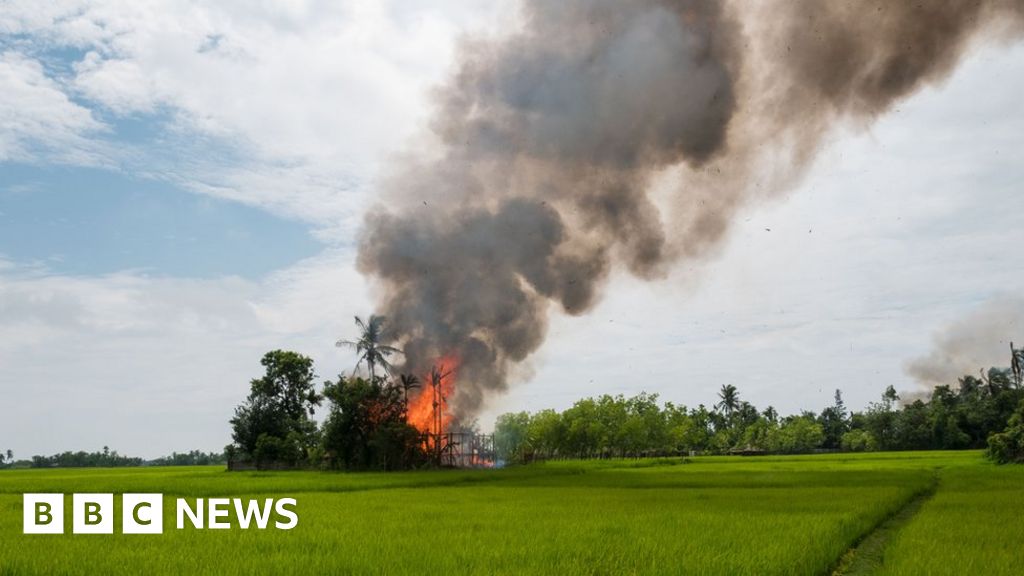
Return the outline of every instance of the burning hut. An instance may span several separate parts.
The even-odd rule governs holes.
[[[409,403],[407,421],[422,432],[422,445],[437,466],[466,468],[475,467],[492,467],[495,461],[494,439],[492,435],[478,433],[464,428],[456,422],[448,405],[455,392],[456,375],[459,363],[455,356],[449,355],[433,366],[419,395]]]

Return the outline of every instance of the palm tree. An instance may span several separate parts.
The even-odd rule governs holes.
[[[399,383],[403,391],[405,407],[406,414],[408,411],[408,406],[409,402],[408,393],[410,389],[416,388],[420,387],[418,378],[414,375],[406,374],[401,374],[399,378]]]
[[[719,408],[727,417],[731,417],[739,406],[739,399],[737,390],[734,385],[728,384],[730,385],[723,385],[719,393],[720,402],[716,404],[716,408]]]
[[[389,374],[392,367],[387,358],[395,353],[402,353],[399,349],[381,343],[383,329],[386,319],[383,315],[371,315],[367,322],[356,315],[355,322],[360,330],[360,337],[357,341],[342,340],[336,341],[336,346],[354,348],[359,355],[356,366],[363,362],[367,364],[371,382],[375,381],[375,367],[380,366]]]

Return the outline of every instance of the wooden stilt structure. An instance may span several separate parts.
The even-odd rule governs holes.
[[[447,407],[447,399],[442,386],[443,380],[452,374],[442,366],[432,366],[429,383],[433,410],[430,429],[423,442],[435,465],[439,467],[451,467],[464,468],[493,466],[495,459],[494,439],[492,435],[469,432],[454,432],[445,430],[445,411]]]

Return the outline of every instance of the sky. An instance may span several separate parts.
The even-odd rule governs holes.
[[[292,349],[312,357],[323,380],[352,370],[356,357],[333,342],[356,335],[352,317],[373,312],[373,289],[354,268],[359,222],[375,200],[376,181],[429,120],[433,91],[451,72],[461,42],[515,25],[513,4],[460,1],[242,2],[16,0],[0,3],[0,422],[0,447],[19,457],[108,446],[126,454],[153,457],[192,449],[219,450],[231,440],[228,419],[260,371],[259,359],[268,349]],[[746,209],[713,259],[681,265],[666,280],[650,283],[616,273],[595,310],[583,317],[554,316],[546,345],[523,366],[506,394],[491,398],[479,421],[486,430],[502,412],[567,407],[582,396],[652,392],[676,403],[712,405],[722,384],[736,384],[743,399],[787,413],[824,407],[841,388],[848,406],[861,410],[890,384],[907,393],[921,390],[907,368],[935,351],[964,320],[1024,309],[1016,295],[1024,277],[1024,209],[1024,44],[976,48],[948,80],[919,92],[870,126],[846,126],[835,132],[805,178],[784,196]],[[1006,353],[1005,335],[1024,330],[1024,314],[1018,314],[964,363],[998,362]]]

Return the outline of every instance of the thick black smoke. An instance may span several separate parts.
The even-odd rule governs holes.
[[[378,312],[389,317],[391,334],[406,352],[406,370],[422,374],[441,354],[456,353],[462,360],[455,406],[462,416],[479,409],[487,392],[505,389],[512,369],[542,345],[552,305],[577,316],[595,305],[612,267],[620,264],[639,277],[657,279],[678,259],[706,257],[726,232],[737,208],[792,186],[830,128],[841,122],[867,123],[927,83],[943,80],[978,39],[1012,39],[1024,29],[1024,0],[845,1],[835,0],[714,1],[710,0],[524,0],[522,29],[500,40],[482,40],[464,46],[456,74],[440,89],[426,153],[413,154],[391,172],[381,196],[386,203],[367,216],[360,247],[359,268],[377,280],[381,295]],[[655,202],[651,182],[671,174],[673,195]]]

